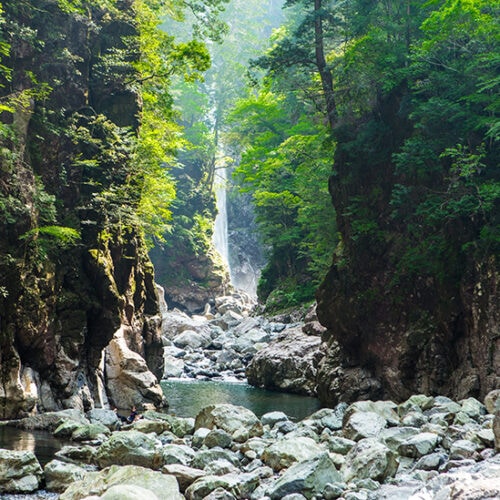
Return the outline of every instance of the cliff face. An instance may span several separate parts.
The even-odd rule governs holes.
[[[161,373],[160,319],[153,271],[141,237],[132,223],[126,226],[117,217],[107,198],[119,179],[125,180],[124,166],[130,161],[130,154],[119,140],[120,127],[136,128],[140,96],[125,86],[123,74],[116,76],[106,71],[105,56],[123,48],[122,36],[136,35],[130,1],[120,2],[116,13],[97,8],[65,13],[53,0],[32,2],[2,1],[5,12],[4,37],[12,46],[6,65],[12,69],[11,81],[5,81],[1,92],[14,103],[14,114],[4,113],[0,185],[0,418],[15,418],[32,411],[77,407],[86,409],[111,403],[120,406],[145,401],[161,404],[163,397],[155,379],[143,361],[138,371],[150,374],[138,382],[130,381],[126,359],[121,373],[116,373],[113,387],[106,387],[110,363],[110,341],[126,343],[125,356],[144,358],[156,374]],[[74,229],[80,233],[80,239],[69,238],[61,227]]]
[[[318,393],[323,402],[329,405],[359,399],[389,398],[400,401],[415,393],[444,394],[458,399],[473,396],[482,398],[487,392],[500,386],[500,305],[498,256],[493,249],[471,253],[470,236],[481,233],[482,217],[441,218],[436,226],[443,245],[430,245],[421,252],[414,252],[421,244],[411,227],[399,222],[394,215],[394,194],[398,184],[405,181],[395,168],[392,154],[413,131],[401,110],[402,95],[392,95],[378,105],[377,112],[356,124],[335,130],[339,144],[335,158],[336,175],[330,179],[330,187],[342,243],[335,256],[333,265],[318,292],[318,318],[327,329],[328,352],[319,369]],[[449,193],[449,171],[441,177],[435,176],[431,188],[422,187],[421,192]],[[433,260],[425,258],[424,250],[439,255]],[[418,262],[420,271],[411,268],[408,262]]]

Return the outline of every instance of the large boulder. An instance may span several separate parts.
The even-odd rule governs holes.
[[[146,467],[153,469],[159,469],[163,464],[163,460],[162,449],[160,441],[149,435],[136,431],[132,430],[130,431],[121,431],[113,433],[111,437],[100,446],[96,455],[96,461],[100,467],[106,467],[114,464],[125,465],[136,465]]]
[[[206,407],[200,411],[195,420],[195,429],[204,428],[211,429],[218,428],[223,430],[230,434],[237,441],[243,440],[244,441],[251,437],[263,435],[263,428],[260,421],[253,412],[243,407],[229,404],[218,404]]]
[[[372,479],[381,482],[387,478],[395,475],[398,467],[398,462],[395,453],[374,438],[366,438],[358,442],[348,453],[344,464],[341,470],[343,476],[346,482],[356,479]]]
[[[241,499],[247,499],[260,482],[260,478],[257,474],[249,473],[232,473],[230,474],[225,474],[221,476],[211,475],[204,476],[197,480],[190,486],[186,490],[185,495],[188,500],[203,500],[214,491],[219,488],[231,494],[236,498]]]
[[[305,334],[300,327],[286,329],[278,338],[262,349],[255,355],[247,367],[246,374],[248,381],[251,385],[273,389],[279,389],[283,391],[307,395],[315,395],[317,366],[323,355],[321,338]]]
[[[138,466],[121,466],[114,465],[98,472],[90,472],[83,479],[72,484],[58,499],[63,500],[78,500],[93,495],[98,495],[104,498],[121,500],[127,498],[159,500],[182,500],[183,498],[179,491],[177,480],[172,476]],[[140,496],[119,496],[115,486],[129,486],[137,488],[134,492],[140,492]],[[120,490],[121,494],[126,493]]]
[[[43,473],[42,469],[33,452],[29,451],[13,451],[4,449],[0,449],[0,493],[28,493],[37,490],[39,487]]]
[[[51,460],[44,468],[44,474],[46,485],[46,489],[49,491],[62,492],[69,486],[75,482],[83,479],[85,475],[88,471],[77,465],[60,461],[61,460]]]
[[[342,478],[328,454],[325,452],[311,459],[302,461],[290,467],[272,486],[267,494],[274,500],[279,500],[290,494],[299,493],[309,499],[315,496],[320,496],[328,483],[338,482],[342,482]]]
[[[109,397],[117,408],[127,408],[144,403],[150,403],[157,406],[164,406],[165,398],[156,377],[149,369],[143,357],[129,348],[125,338],[125,327],[121,326],[116,332],[106,349],[106,378]]]
[[[286,436],[276,441],[263,450],[262,459],[264,463],[268,465],[273,469],[277,471],[288,467],[295,463],[310,459],[322,453],[325,450],[311,438],[300,436],[294,436],[290,437]]]

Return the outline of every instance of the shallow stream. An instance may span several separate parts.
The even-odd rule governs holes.
[[[314,398],[259,389],[241,382],[203,381],[186,379],[178,380],[161,380],[161,386],[170,404],[168,413],[181,417],[195,417],[201,409],[211,404],[228,403],[246,407],[255,413],[259,418],[265,413],[272,411],[283,411],[291,420],[298,421],[304,418],[320,408],[319,401]],[[42,466],[52,459],[57,451],[65,444],[70,444],[55,438],[47,431],[28,431],[0,425],[0,447],[12,450],[30,450],[34,452]]]

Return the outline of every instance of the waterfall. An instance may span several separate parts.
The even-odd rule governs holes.
[[[230,272],[229,259],[228,230],[227,205],[226,202],[227,176],[227,168],[224,166],[217,166],[215,173],[216,203],[218,213],[215,220],[213,236],[213,242],[216,249],[219,253]]]

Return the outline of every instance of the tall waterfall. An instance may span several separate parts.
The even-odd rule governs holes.
[[[215,247],[222,257],[230,272],[231,271],[229,263],[228,225],[226,196],[227,182],[227,168],[223,166],[216,167],[215,176],[216,197],[217,215],[215,221],[213,237],[213,242]]]

